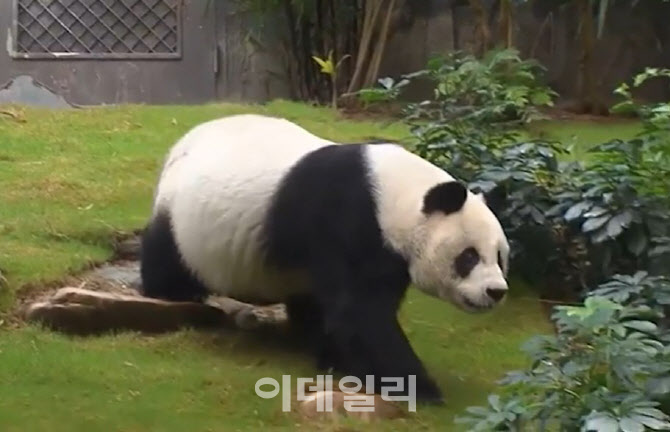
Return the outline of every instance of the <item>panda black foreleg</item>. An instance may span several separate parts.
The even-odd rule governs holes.
[[[429,375],[407,339],[393,314],[371,301],[364,307],[364,303],[360,303],[355,314],[351,315],[344,328],[336,332],[337,346],[341,365],[346,368],[345,373],[350,373],[362,379],[367,375],[373,375],[376,393],[380,392],[383,386],[396,386],[396,382],[387,379],[402,379],[401,391],[391,392],[392,395],[408,395],[408,377],[413,374],[416,378],[416,395],[418,399],[427,402],[442,403],[442,395],[439,388]]]
[[[364,325],[364,329],[359,336],[361,346],[368,348],[367,353],[379,375],[387,377],[403,377],[403,390],[398,392],[403,395],[407,393],[408,383],[407,378],[413,374],[416,378],[416,390],[418,399],[428,402],[442,403],[442,392],[429,374],[411,346],[395,317],[389,317],[385,319],[380,317],[378,325]],[[384,384],[380,381],[377,385]]]
[[[379,284],[388,284],[389,280],[371,280],[366,277],[356,277],[356,272],[343,265],[337,266],[336,261],[330,259],[328,264],[315,274],[315,296],[323,306],[324,316],[324,339],[330,343],[330,350],[335,353],[332,362],[338,372],[357,377],[365,382],[366,375],[374,375],[375,390],[378,394],[383,386],[393,385],[392,382],[382,381],[382,378],[402,378],[404,388],[396,394],[400,395],[408,393],[408,375],[416,375],[416,396],[421,401],[441,403],[443,397],[438,387],[430,377],[405,336],[396,319],[397,310],[401,294],[405,288],[398,286],[396,290]]]

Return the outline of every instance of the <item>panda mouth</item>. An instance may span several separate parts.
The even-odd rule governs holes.
[[[462,301],[465,306],[469,309],[476,311],[481,311],[491,309],[491,305],[484,305],[476,303],[464,296],[462,296]]]
[[[475,308],[476,309],[480,307],[466,297],[463,297],[463,301],[466,306],[471,308]]]

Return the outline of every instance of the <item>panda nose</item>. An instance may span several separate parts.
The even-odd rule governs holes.
[[[487,288],[486,290],[486,294],[495,301],[498,302],[504,297],[507,291],[506,289],[494,288]]]

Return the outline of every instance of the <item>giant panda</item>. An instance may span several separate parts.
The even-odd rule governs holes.
[[[444,171],[398,145],[390,143],[338,144],[316,136],[288,120],[244,113],[203,123],[190,130],[168,151],[155,192],[151,217],[141,237],[141,292],[144,296],[175,301],[204,301],[210,293],[258,304],[285,302],[291,325],[313,344],[318,366],[363,379],[370,374],[378,385],[387,377],[401,378],[406,395],[409,375],[414,375],[417,400],[442,404],[442,393],[413,350],[398,323],[396,314],[410,284],[432,297],[451,302],[469,313],[490,310],[506,296],[509,247],[504,231],[483,195],[474,193]]]

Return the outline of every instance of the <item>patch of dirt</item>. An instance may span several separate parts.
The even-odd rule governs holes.
[[[366,107],[360,102],[353,99],[348,99],[344,98],[338,104],[340,114],[346,119],[351,120],[374,121],[379,121],[384,122],[402,119],[402,111],[404,103],[395,102],[379,103],[372,104]]]

